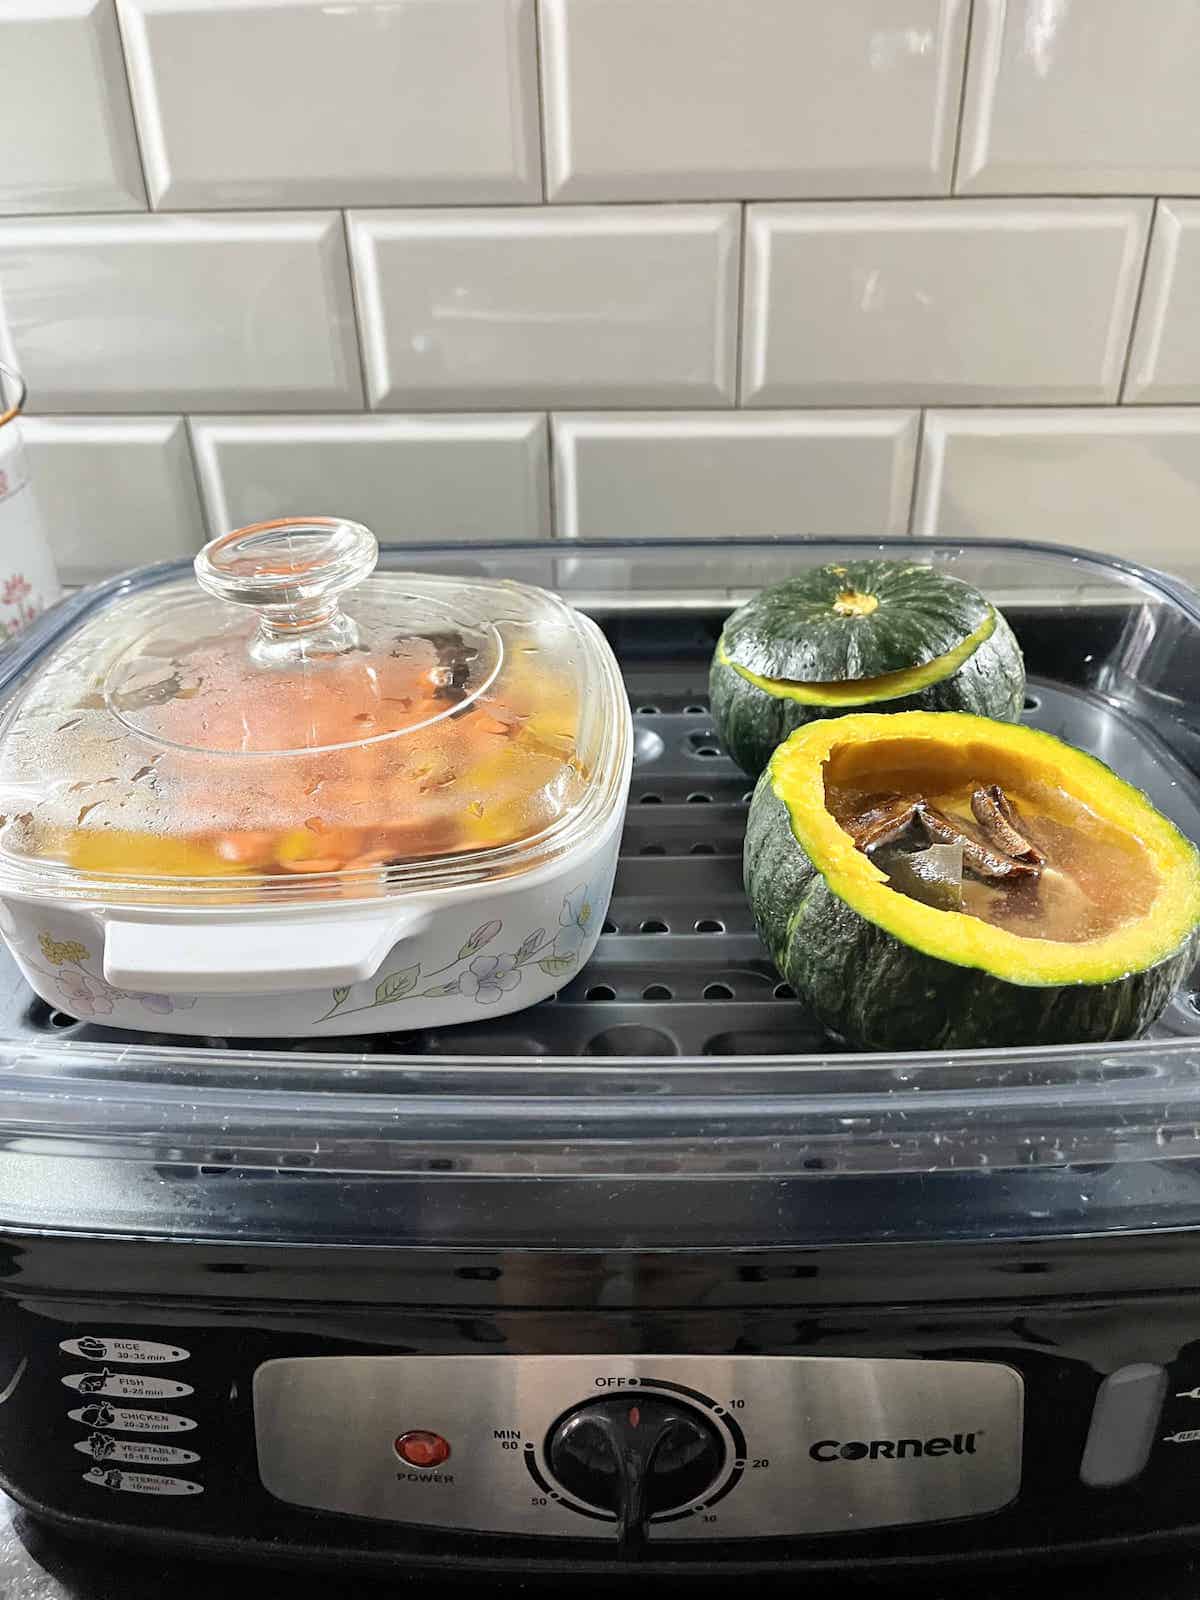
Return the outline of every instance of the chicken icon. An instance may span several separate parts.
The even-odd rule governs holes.
[[[112,1425],[115,1419],[116,1414],[113,1407],[105,1404],[96,1404],[83,1408],[79,1419],[90,1428],[104,1428]]]

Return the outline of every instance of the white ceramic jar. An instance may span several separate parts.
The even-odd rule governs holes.
[[[19,373],[0,363],[0,642],[16,634],[59,597],[60,591],[56,571],[33,492],[26,453],[21,439],[20,416],[27,392]]]
[[[551,995],[579,971],[597,941],[611,895],[632,759],[632,724],[618,667],[599,629],[550,593],[514,584],[371,571],[378,551],[368,530],[332,518],[258,525],[212,542],[195,562],[202,589],[178,580],[125,596],[58,645],[0,724],[0,930],[32,987],[56,1009],[103,1024],[166,1033],[313,1037],[453,1024],[517,1009]]]

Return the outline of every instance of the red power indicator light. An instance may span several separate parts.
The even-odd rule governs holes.
[[[424,1430],[410,1430],[397,1437],[394,1442],[394,1449],[399,1458],[411,1466],[428,1469],[442,1465],[450,1457],[451,1449],[449,1442],[439,1434]]]

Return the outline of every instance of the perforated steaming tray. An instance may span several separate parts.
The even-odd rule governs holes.
[[[637,728],[635,768],[614,896],[596,956],[557,997],[514,1015],[436,1030],[391,1032],[335,1039],[246,1040],[125,1033],[72,1018],[33,997],[5,953],[0,971],[0,1029],[12,1039],[32,1038],[261,1051],[476,1058],[601,1057],[778,1057],[830,1050],[813,1018],[781,982],[758,938],[742,887],[742,842],[752,784],[719,749],[708,710],[707,666],[725,611],[643,607],[600,619],[621,662]],[[1129,631],[1129,613],[1116,607],[1063,611],[1007,608],[1033,668],[1025,712],[1029,722],[1097,755],[1145,792],[1192,838],[1200,841],[1200,782],[1142,720],[1128,716],[1111,696],[1051,682],[1055,659],[1100,659]],[[1200,1015],[1191,983],[1172,1003],[1154,1037],[1200,1035]]]

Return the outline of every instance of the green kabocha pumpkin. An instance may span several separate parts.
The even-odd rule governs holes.
[[[887,711],[965,711],[1002,720],[1017,720],[1023,707],[1025,676],[1020,648],[1002,614],[977,590],[939,570],[918,564],[870,560],[812,569],[764,590],[728,618],[715,651],[710,674],[710,698],[715,725],[726,750],[751,777],[761,772],[774,748],[795,729],[814,720],[860,709]]]
[[[1136,1036],[1158,1018],[1195,961],[1200,914],[1200,854],[1144,795],[1095,759],[1040,731],[963,714],[911,712],[894,715],[852,714],[807,725],[776,749],[758,783],[749,812],[744,861],[745,884],[760,934],[781,973],[826,1027],[857,1049],[907,1050],[1099,1042]]]

